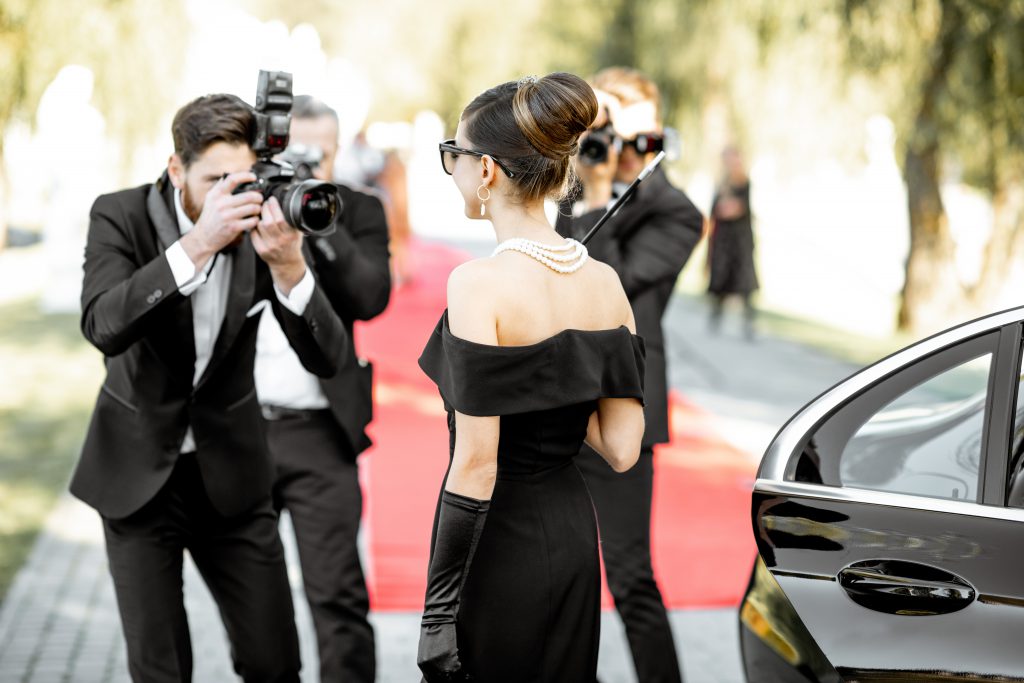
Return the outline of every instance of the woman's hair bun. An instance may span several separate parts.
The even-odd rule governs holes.
[[[539,79],[531,77],[520,80],[512,102],[513,114],[518,127],[534,149],[545,157],[555,160],[563,160],[576,153],[578,140],[596,118],[598,111],[597,99],[592,89],[584,80],[573,74],[562,72],[555,72]]]

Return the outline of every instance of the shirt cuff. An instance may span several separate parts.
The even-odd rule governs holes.
[[[208,267],[203,269],[198,272],[196,267],[181,245],[179,240],[170,246],[165,253],[168,262],[178,289],[182,295],[187,296],[192,293],[207,280]]]
[[[279,301],[283,305],[296,315],[301,316],[312,296],[315,282],[310,268],[306,267],[304,276],[291,290],[290,294],[286,295],[274,284],[275,293]]]

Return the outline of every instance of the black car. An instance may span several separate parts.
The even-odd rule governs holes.
[[[905,348],[844,380],[804,407],[776,435],[760,465],[752,499],[752,518],[759,556],[739,613],[744,668],[750,683],[885,681],[1024,681],[1024,403],[1021,379],[1023,306],[972,321]]]

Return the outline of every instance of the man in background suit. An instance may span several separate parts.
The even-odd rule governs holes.
[[[260,323],[255,371],[257,393],[267,422],[267,438],[274,464],[274,506],[289,510],[297,542],[305,589],[317,636],[322,683],[372,683],[375,676],[374,634],[368,619],[369,601],[357,546],[362,506],[356,458],[371,443],[364,431],[372,416],[372,365],[357,356],[353,344],[338,350],[336,375],[324,380],[305,370],[273,314],[265,310]],[[384,311],[390,294],[388,229],[382,204],[375,196],[338,184],[344,208],[334,234],[308,240],[306,257],[331,305],[351,337],[354,320],[369,320]],[[290,136],[295,152],[305,154],[305,163],[319,180],[330,181],[338,146],[338,115],[332,108],[308,96],[297,96],[293,102]]]
[[[636,192],[588,243],[589,254],[617,270],[633,309],[638,335],[644,338],[647,352],[645,379],[645,431],[638,463],[625,474],[617,474],[587,445],[576,461],[586,480],[598,514],[601,544],[609,588],[624,624],[640,683],[676,683],[682,680],[667,614],[651,565],[650,528],[653,479],[653,445],[669,442],[667,372],[661,321],[678,276],[702,233],[703,217],[683,192],[673,186],[660,168],[640,184]],[[598,164],[577,163],[583,196],[572,208],[572,218],[561,214],[556,227],[562,235],[581,239],[605,211],[618,192],[622,192],[654,157],[656,152],[643,149],[647,136],[661,136],[658,86],[635,70],[616,67],[599,72],[593,83],[602,110],[592,129],[613,128],[607,160]]]
[[[321,377],[333,375],[350,337],[302,257],[302,235],[286,223],[277,201],[255,192],[231,193],[238,185],[256,179],[249,170],[256,158],[250,146],[256,129],[253,109],[233,95],[210,95],[196,99],[178,111],[172,124],[174,151],[165,174],[155,183],[99,197],[92,208],[85,255],[81,327],[86,338],[104,353],[107,370],[71,486],[72,493],[96,509],[103,519],[107,554],[125,636],[131,677],[136,681],[191,681],[192,653],[182,593],[183,551],[188,550],[218,605],[230,640],[235,669],[246,681],[297,681],[300,664],[289,584],[271,496],[272,470],[252,374],[259,318],[252,313],[265,300],[305,368]]]

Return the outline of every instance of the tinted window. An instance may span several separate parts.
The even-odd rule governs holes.
[[[841,452],[840,481],[845,486],[952,499],[976,500],[989,369],[991,357],[986,355],[940,375],[915,387],[874,414],[853,436]]]
[[[982,337],[907,367],[863,392],[822,423],[806,442],[790,478],[799,481],[949,499],[976,500],[992,353],[986,352],[994,338]]]

